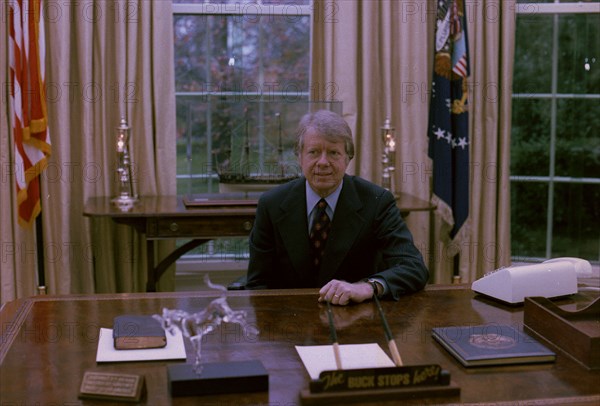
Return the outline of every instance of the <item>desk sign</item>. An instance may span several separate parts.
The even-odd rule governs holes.
[[[139,402],[145,394],[145,381],[143,375],[86,371],[83,378],[80,389],[79,398],[84,399],[94,399],[109,400],[125,402]]]
[[[436,364],[408,366],[325,371],[321,372],[319,379],[310,382],[309,389],[301,391],[300,396],[303,405],[328,405],[332,402],[382,401],[392,399],[408,399],[445,396],[450,397],[460,395],[460,388],[450,382],[450,373]]]
[[[423,365],[395,367],[324,371],[320,373],[319,380],[310,382],[310,388],[311,392],[329,392],[362,390],[367,389],[371,390],[376,389],[403,388],[418,386],[433,385],[449,385],[450,381],[450,376],[449,372],[442,370],[440,366],[435,364]]]

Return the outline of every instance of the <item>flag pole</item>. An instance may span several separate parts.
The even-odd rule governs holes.
[[[453,271],[452,284],[460,284],[462,281],[460,274],[460,269],[459,265],[460,261],[460,253],[457,253],[453,258]]]
[[[44,258],[44,242],[43,233],[42,212],[40,209],[40,213],[36,216],[35,223],[36,248],[37,266],[38,285],[37,289],[39,295],[45,295],[46,293],[45,269]],[[40,196],[43,196],[42,192],[42,186],[40,181],[39,189],[40,187]],[[41,208],[43,198],[40,198],[39,203]]]

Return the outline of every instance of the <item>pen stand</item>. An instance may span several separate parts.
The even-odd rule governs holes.
[[[422,365],[325,371],[321,372],[318,379],[310,382],[309,389],[301,391],[300,396],[303,405],[325,405],[344,402],[372,402],[390,400],[410,399],[432,397],[456,397],[460,395],[460,388],[452,383],[450,379],[450,373],[436,364]]]

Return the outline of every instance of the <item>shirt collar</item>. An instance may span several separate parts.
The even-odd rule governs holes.
[[[319,201],[321,198],[309,185],[308,181],[305,181],[307,210],[307,215],[310,215],[314,207]],[[330,209],[334,212],[340,195],[343,184],[343,179],[336,189],[329,195],[325,199]]]

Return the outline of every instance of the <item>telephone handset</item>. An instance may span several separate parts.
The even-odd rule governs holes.
[[[572,257],[560,257],[558,258],[550,259],[543,262],[544,263],[548,263],[564,261],[568,261],[573,263],[576,272],[578,277],[592,277],[592,267],[590,262],[586,260],[580,258]]]
[[[525,297],[539,296],[549,298],[571,295],[577,293],[577,276],[588,276],[592,274],[591,264],[587,260],[571,257],[563,257],[548,260],[538,264],[515,266],[501,268],[485,275],[478,280],[472,283],[472,290],[478,293],[489,296],[510,304],[523,303]]]

